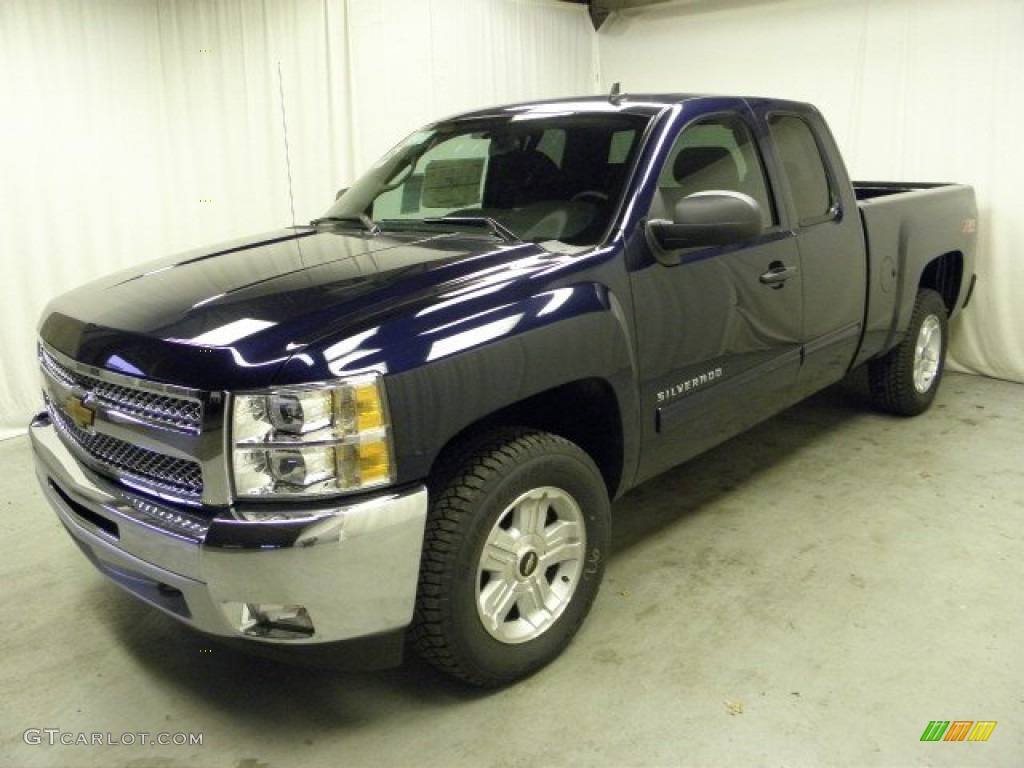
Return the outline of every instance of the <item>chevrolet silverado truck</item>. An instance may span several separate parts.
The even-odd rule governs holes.
[[[911,416],[929,408],[942,378],[949,320],[965,307],[974,284],[976,209],[972,188],[954,184],[851,183],[830,131],[813,106],[776,99],[694,95],[614,95],[503,106],[448,118],[413,133],[353,184],[315,221],[129,269],[52,300],[40,320],[38,350],[45,407],[30,426],[39,483],[61,522],[92,564],[127,591],[198,630],[267,652],[368,667],[398,664],[408,648],[462,681],[482,686],[503,685],[536,671],[564,650],[589,612],[614,544],[609,506],[628,489],[714,446],[866,365],[873,399],[886,411]]]

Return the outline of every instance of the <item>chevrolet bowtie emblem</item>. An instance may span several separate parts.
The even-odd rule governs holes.
[[[95,412],[84,404],[82,399],[75,396],[70,396],[65,403],[65,410],[67,414],[75,424],[82,429],[87,429],[93,425],[95,416]]]

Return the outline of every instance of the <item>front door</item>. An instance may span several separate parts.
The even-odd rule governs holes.
[[[638,481],[644,480],[751,426],[790,404],[801,358],[802,292],[799,251],[793,233],[781,227],[749,120],[732,113],[700,119],[680,130],[661,172],[648,219],[673,219],[675,201],[699,191],[728,190],[751,196],[761,208],[763,230],[760,236],[736,245],[697,248],[674,255],[672,267],[658,260],[641,231],[630,246],[644,253],[631,261],[639,266],[631,273],[636,318],[641,389],[643,443]]]

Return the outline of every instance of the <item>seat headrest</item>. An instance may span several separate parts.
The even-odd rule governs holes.
[[[739,182],[739,173],[731,154],[725,147],[689,147],[681,150],[676,157],[673,166],[673,175],[677,183],[682,184],[685,180],[692,179],[696,176],[712,176],[731,183],[722,186],[731,186]]]

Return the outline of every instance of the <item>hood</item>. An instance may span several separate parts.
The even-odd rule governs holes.
[[[561,257],[530,243],[501,244],[486,236],[444,234],[433,236],[402,234],[365,235],[346,231],[302,229],[284,230],[183,254],[104,278],[55,299],[44,312],[39,335],[48,344],[79,362],[149,379],[203,389],[219,389],[266,386],[287,360],[321,340],[357,334],[363,329],[378,327],[387,316],[418,311],[455,293],[474,293],[474,286],[492,286],[550,266]]]

